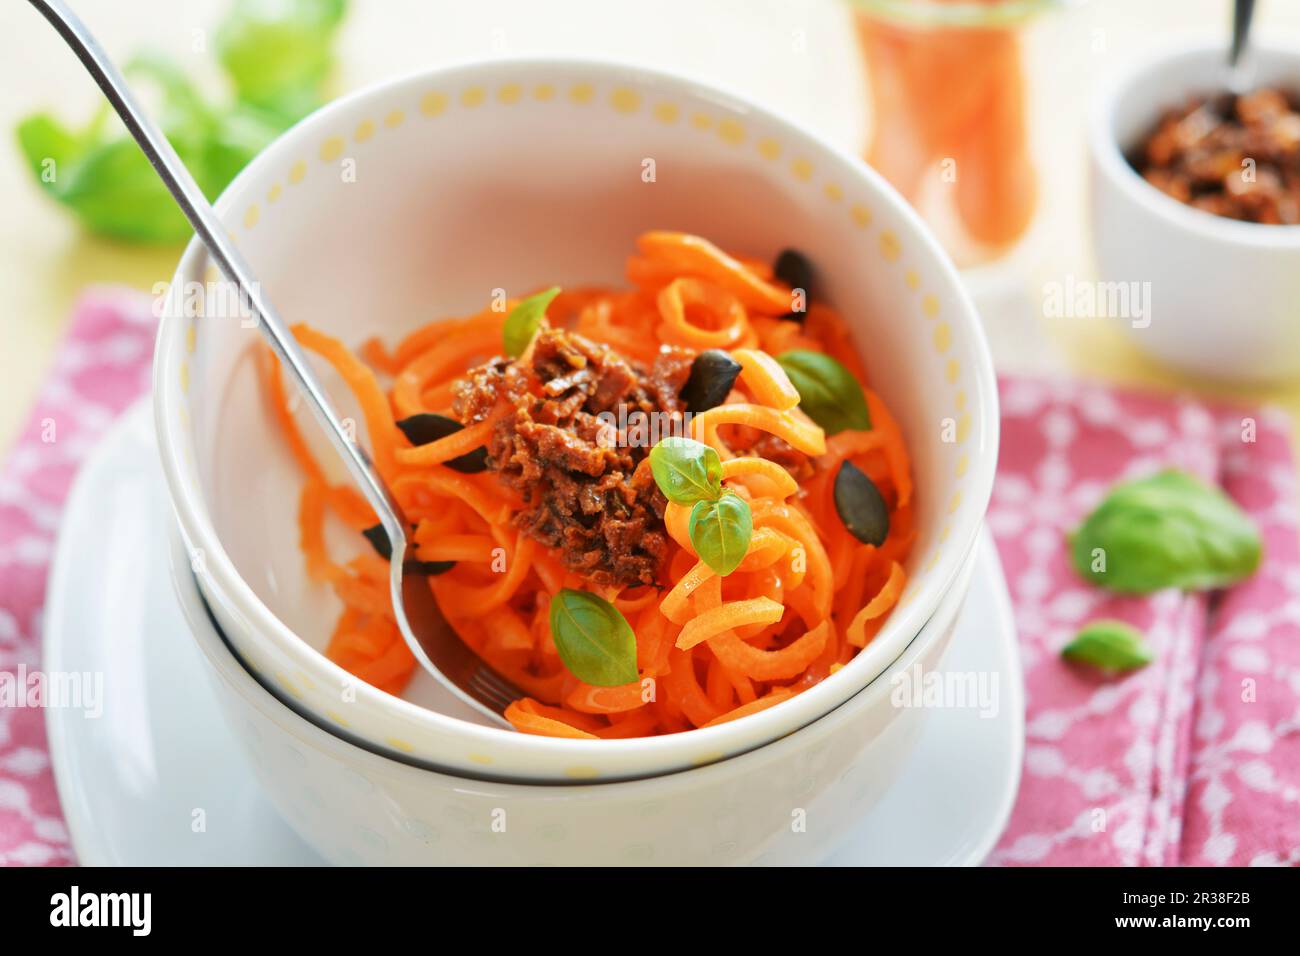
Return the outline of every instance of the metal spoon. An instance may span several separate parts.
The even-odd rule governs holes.
[[[1233,95],[1241,95],[1247,92],[1251,83],[1251,72],[1248,68],[1248,62],[1243,62],[1243,55],[1247,49],[1250,29],[1256,0],[1235,0],[1234,7],[1232,36],[1228,59],[1229,77],[1228,86]]]
[[[288,368],[363,495],[376,513],[391,545],[391,596],[397,622],[405,642],[421,665],[462,701],[504,726],[504,707],[524,694],[489,668],[458,637],[439,610],[425,576],[403,573],[409,549],[409,524],[392,493],[364,449],[350,437],[294,337],[265,296],[211,206],[164,135],[136,102],[127,84],[87,28],[62,0],[29,0],[75,52],[146,155],[226,278],[234,284],[259,320],[258,324],[281,363]]]

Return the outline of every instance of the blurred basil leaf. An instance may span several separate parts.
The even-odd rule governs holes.
[[[1116,620],[1105,619],[1091,622],[1082,628],[1071,642],[1062,649],[1061,654],[1067,659],[1089,664],[1109,672],[1118,672],[1136,669],[1149,664],[1154,658],[1154,653],[1145,641],[1141,633],[1127,623]]]
[[[207,197],[214,200],[247,163],[287,127],[320,104],[319,87],[330,65],[330,46],[345,9],[345,0],[293,0],[289,2],[239,0],[219,29],[219,49],[237,95],[228,105],[208,103],[176,63],[156,54],[139,55],[123,68],[132,84],[157,94],[156,116],[162,130]],[[105,106],[84,129],[73,130],[49,113],[27,116],[15,130],[20,150],[42,189],[72,211],[90,231],[133,242],[172,243],[187,239],[192,230],[145,157]]]
[[[228,75],[240,100],[260,107],[281,120],[286,127],[319,105],[319,89],[333,62],[333,39],[346,11],[346,0],[237,0],[218,30],[215,43],[218,58]]]
[[[1259,533],[1246,514],[1227,495],[1184,472],[1172,469],[1117,485],[1070,537],[1071,559],[1079,575],[1095,585],[1121,593],[1147,593],[1171,586],[1185,590],[1205,590],[1225,587],[1253,574],[1262,559],[1262,543]]]

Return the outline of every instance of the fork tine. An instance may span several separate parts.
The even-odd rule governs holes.
[[[467,682],[467,687],[477,699],[501,712],[513,701],[524,695],[487,667],[480,666],[470,676]]]
[[[488,667],[483,667],[480,671],[481,676],[502,695],[511,700],[524,696],[523,692],[512,683]]]

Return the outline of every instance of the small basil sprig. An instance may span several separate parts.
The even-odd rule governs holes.
[[[560,287],[552,287],[544,291],[524,299],[512,309],[506,320],[504,327],[504,348],[507,355],[515,359],[523,354],[539,330],[547,308],[561,291]]]
[[[1092,665],[1106,671],[1117,672],[1140,668],[1154,660],[1154,654],[1139,631],[1122,621],[1104,619],[1089,623],[1079,631],[1075,638],[1061,650],[1063,658]]]
[[[635,636],[626,619],[611,603],[593,593],[565,588],[551,599],[549,617],[551,633],[560,657],[565,666],[575,677],[593,686],[620,686],[638,680]]]
[[[830,436],[846,430],[870,430],[872,425],[862,386],[848,369],[829,355],[808,350],[790,350],[778,356],[777,360],[800,395],[799,407]]]
[[[752,515],[748,503],[733,492],[725,491],[715,500],[700,500],[693,506],[689,521],[690,539],[701,559],[720,576],[727,576],[735,570],[746,555],[752,536]]]
[[[1147,593],[1168,587],[1190,590],[1214,589],[1230,585],[1254,573],[1261,559],[1262,545],[1258,531],[1240,508],[1225,493],[1173,468],[1148,477],[1118,484],[1069,538],[1071,557],[1077,572],[1092,584],[1121,593]]]
[[[710,446],[689,438],[673,436],[663,439],[652,448],[649,455],[652,473],[658,486],[668,500],[684,505],[702,501],[716,500],[721,493],[721,461],[716,451]]]
[[[700,558],[719,575],[725,576],[734,571],[744,557],[752,536],[752,516],[748,503],[733,492],[724,490],[721,484],[721,460],[712,447],[692,439],[674,436],[664,439],[651,449],[650,458],[652,473],[659,488],[670,501],[683,505],[693,505],[688,525],[691,542]]]

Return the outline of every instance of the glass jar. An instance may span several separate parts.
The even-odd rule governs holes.
[[[865,158],[921,213],[960,268],[992,263],[1009,253],[1029,230],[1039,207],[1041,186],[1031,133],[1030,83],[1025,70],[1024,30],[1039,14],[1065,4],[1063,0],[851,0],[873,117]]]

